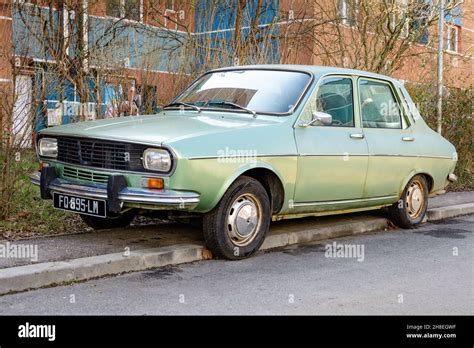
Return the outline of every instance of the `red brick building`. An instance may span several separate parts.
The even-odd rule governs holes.
[[[177,92],[176,75],[192,76],[196,66],[205,66],[204,61],[208,57],[224,57],[217,65],[228,65],[242,62],[231,58],[237,54],[236,37],[243,42],[255,28],[271,38],[267,43],[271,47],[263,58],[267,62],[276,63],[327,64],[328,60],[323,57],[320,49],[337,32],[347,40],[347,52],[334,52],[336,65],[354,66],[352,61],[339,58],[357,48],[351,37],[361,12],[358,8],[363,3],[352,0],[274,0],[220,1],[204,0],[196,1],[194,7],[183,0],[23,0],[0,0],[0,90],[10,90],[15,86],[22,102],[31,101],[31,107],[13,114],[12,123],[19,122],[29,113],[35,115],[32,128],[39,129],[43,127],[71,121],[71,115],[67,114],[65,106],[87,105],[87,118],[102,117],[112,110],[116,113],[133,113],[131,99],[139,93],[142,97],[148,113],[167,101]],[[474,0],[464,0],[454,12],[450,12],[445,19],[445,85],[466,88],[472,86],[474,70]],[[436,23],[432,23],[418,40],[410,44],[411,55],[389,74],[404,80],[423,83],[436,82],[436,65],[437,35]],[[208,46],[200,50],[191,63],[185,60],[190,58],[187,44],[191,39],[199,45],[201,38],[206,38]],[[53,50],[31,33],[50,26],[45,33]],[[54,76],[63,64],[58,57],[71,65],[60,78]],[[338,19],[327,20],[324,35],[317,31],[324,27],[311,24],[321,22],[333,15]],[[113,36],[113,45],[99,44],[103,38]],[[227,56],[219,56],[208,52],[228,49]],[[120,97],[125,104],[110,106]],[[392,0],[403,5],[414,0]],[[56,41],[65,52],[56,52]],[[409,37],[401,36],[395,46]],[[242,34],[236,35],[236,22]],[[81,59],[78,52],[86,52]],[[286,38],[299,36],[292,41]]]

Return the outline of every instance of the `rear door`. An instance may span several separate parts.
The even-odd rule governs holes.
[[[388,81],[361,77],[358,81],[360,112],[364,134],[368,143],[369,153],[369,159],[366,186],[366,194],[368,198],[381,197],[390,197],[397,198],[401,193],[401,186],[403,182],[416,166],[416,162],[419,149],[417,139],[410,125],[410,121],[401,105],[401,101],[393,85]]]

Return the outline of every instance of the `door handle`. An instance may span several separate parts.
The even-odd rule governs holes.
[[[415,140],[415,138],[410,136],[406,136],[408,137],[402,137],[402,140],[407,142],[411,142]]]
[[[362,133],[353,133],[355,134],[350,134],[350,137],[354,139],[364,139],[365,135]]]

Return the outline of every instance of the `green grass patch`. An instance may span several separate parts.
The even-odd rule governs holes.
[[[39,188],[29,182],[28,175],[38,169],[38,162],[34,152],[27,152],[22,154],[20,161],[15,161],[13,165],[18,166],[18,170],[19,176],[15,183],[15,188],[12,197],[10,215],[6,220],[0,220],[0,238],[12,239],[29,237],[29,236],[76,232],[86,230],[87,228],[78,215],[64,212],[53,208],[51,200],[44,200],[40,199]]]

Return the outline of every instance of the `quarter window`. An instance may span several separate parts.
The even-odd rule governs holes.
[[[370,128],[380,128],[401,129],[401,111],[398,103],[394,96],[391,88],[389,84],[371,80],[365,80],[361,79],[359,82],[360,105],[363,127]]]

